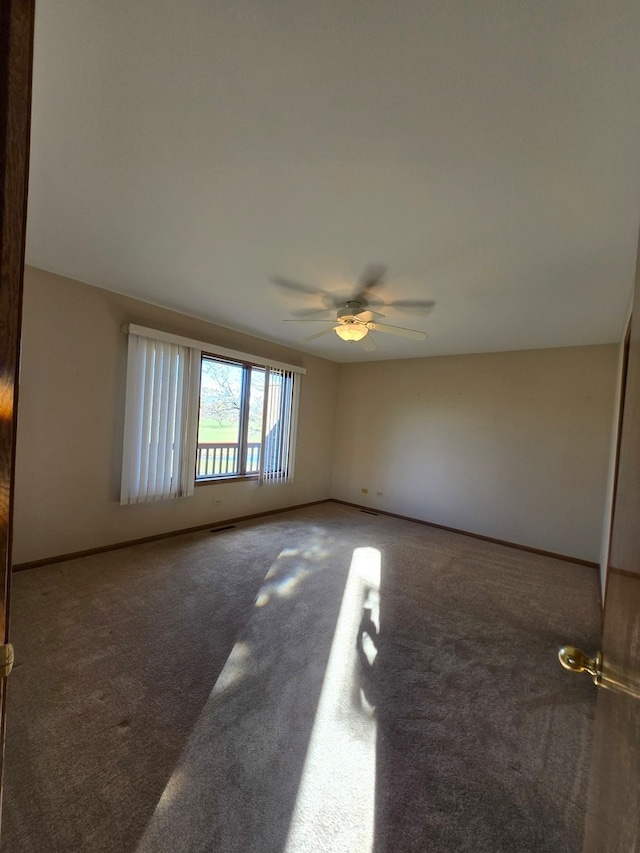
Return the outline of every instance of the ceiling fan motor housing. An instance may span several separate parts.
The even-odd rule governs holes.
[[[345,307],[338,310],[337,315],[337,320],[344,323],[357,323],[359,322],[356,315],[364,310],[365,306],[361,302],[355,301],[350,301],[346,303]]]

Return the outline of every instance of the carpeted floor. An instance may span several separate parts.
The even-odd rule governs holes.
[[[15,574],[12,597],[12,630],[17,662],[9,686],[2,853],[149,853],[211,851],[218,853],[380,853],[471,851],[475,853],[560,853],[580,850],[595,690],[588,680],[569,676],[557,663],[556,648],[567,641],[591,650],[598,647],[597,573],[593,570],[400,520],[329,503],[240,524],[222,533],[198,533]]]

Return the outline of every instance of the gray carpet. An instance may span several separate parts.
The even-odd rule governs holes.
[[[559,852],[580,850],[595,690],[588,680],[570,676],[557,663],[556,648],[568,640],[591,650],[598,645],[597,575],[594,570],[335,504],[325,504],[242,524],[221,534],[199,533],[15,574],[11,623],[18,662],[10,680],[2,853],[217,851],[221,853],[400,853],[411,851]]]

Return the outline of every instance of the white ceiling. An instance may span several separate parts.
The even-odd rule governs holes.
[[[601,0],[149,0],[41,0],[37,6],[27,262],[33,265],[339,361],[520,349],[618,341],[633,278],[640,211],[640,2]],[[367,264],[386,264],[389,275],[375,293],[381,300],[434,299],[431,313],[382,308],[388,323],[427,331],[424,343],[373,333],[379,348],[373,355],[330,334],[306,345],[300,339],[322,328],[321,324],[283,322],[294,311],[322,306],[321,297],[283,290],[269,280],[276,275],[333,293],[350,293]]]

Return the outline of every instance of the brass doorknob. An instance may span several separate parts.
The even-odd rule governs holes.
[[[602,655],[599,651],[594,658],[590,658],[581,650],[575,647],[569,646],[563,646],[558,650],[558,655],[561,665],[566,669],[575,673],[579,673],[586,672],[592,677],[595,684],[599,685],[601,680],[602,672]]]

